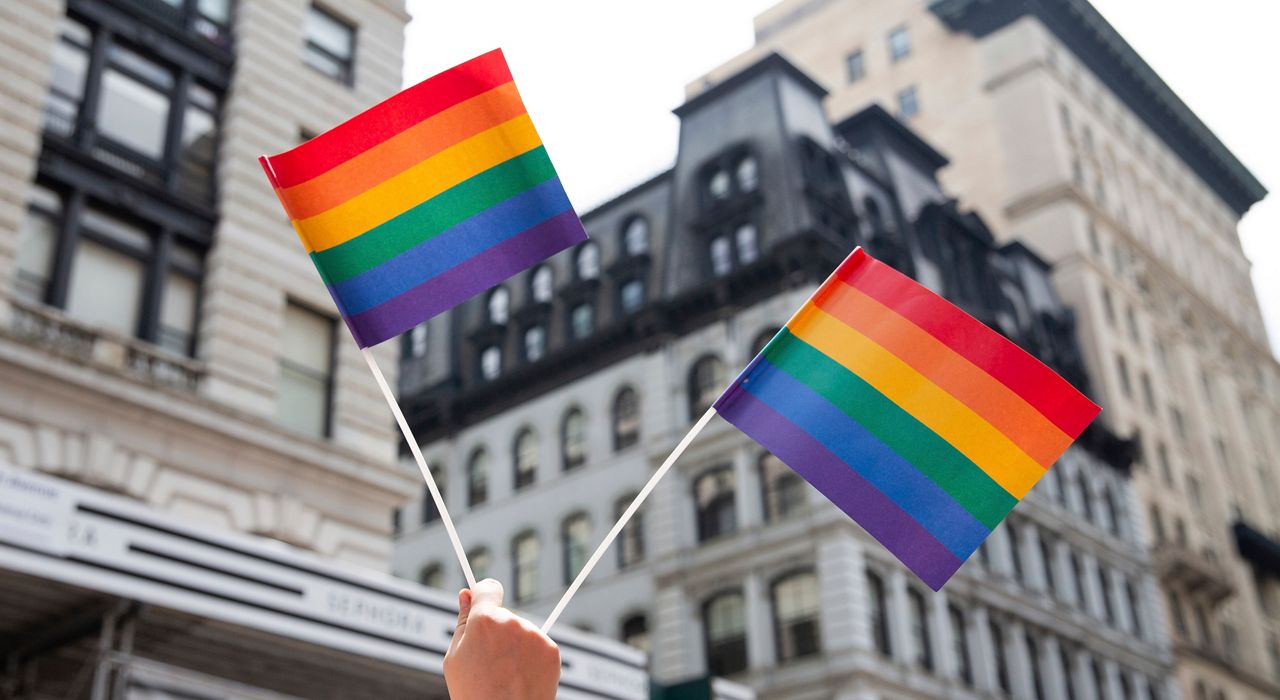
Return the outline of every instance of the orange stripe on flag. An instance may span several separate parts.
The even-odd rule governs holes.
[[[815,294],[813,301],[821,308],[891,352],[942,389],[951,394],[1000,431],[1044,468],[1050,467],[1071,442],[1071,438],[1011,389],[916,325],[873,298],[843,282],[833,279]]]

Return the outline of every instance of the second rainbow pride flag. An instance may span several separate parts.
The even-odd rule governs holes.
[[[259,159],[278,197],[359,346],[368,348],[395,336],[548,257],[587,238],[520,97],[501,50],[494,50],[432,77],[284,153]]]
[[[715,403],[716,411],[791,467],[866,530],[936,591],[943,585],[1095,417],[1101,409],[1037,359],[936,294],[859,249],[855,250],[787,323]]]

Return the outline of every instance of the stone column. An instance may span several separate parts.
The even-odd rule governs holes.
[[[1010,672],[1011,690],[1011,696],[1019,698],[1033,698],[1034,694],[1027,646],[1026,630],[1022,623],[1015,620],[1005,628],[1006,634],[1006,644],[1008,667]]]
[[[743,588],[747,634],[747,650],[748,666],[753,669],[769,667],[775,665],[774,642],[774,628],[770,613],[770,603],[766,584],[759,573],[753,572],[746,577]]]
[[[705,652],[703,642],[704,635],[701,617],[695,603],[683,588],[673,586],[659,590],[655,596],[653,616],[654,622],[651,662],[651,672],[654,678],[660,681],[670,681],[679,680],[704,673],[706,667]]]
[[[865,560],[855,535],[846,530],[829,535],[819,543],[816,568],[820,599],[824,613],[819,622],[821,647],[824,654],[833,654],[856,648],[868,650],[874,649],[870,620],[869,601],[865,573]]]
[[[902,569],[894,568],[888,575],[885,606],[888,613],[891,645],[894,659],[905,664],[912,664],[914,656],[909,624],[906,575]]]
[[[995,653],[992,637],[990,633],[990,616],[987,608],[979,607],[974,610],[971,623],[975,634],[970,638],[975,641],[971,653],[971,661],[974,667],[975,686],[980,690],[994,692],[998,685],[996,676]]]
[[[736,487],[735,498],[735,513],[739,530],[743,530],[758,526],[762,521],[762,493],[757,462],[757,449],[752,442],[735,451],[734,466]]]

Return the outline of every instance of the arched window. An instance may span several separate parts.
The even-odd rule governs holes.
[[[539,577],[540,545],[536,534],[532,532],[526,532],[519,535],[514,539],[512,548],[514,599],[516,603],[524,603],[534,599],[539,595]]]
[[[694,494],[698,542],[704,542],[736,531],[735,504],[735,495],[736,481],[733,469],[727,465],[706,471],[694,481]]]
[[[579,280],[593,280],[598,278],[600,273],[600,255],[598,246],[591,240],[579,246],[575,261],[575,271]]]
[[[965,615],[962,609],[954,603],[948,606],[948,613],[951,629],[953,654],[956,665],[956,677],[960,679],[965,686],[972,687],[974,681],[972,663],[970,656]]]
[[[713,404],[725,387],[725,372],[724,363],[717,357],[713,355],[706,355],[695,362],[690,371],[689,378],[689,391],[690,421],[696,420]]]
[[[711,240],[709,249],[711,269],[714,276],[721,277],[729,274],[733,265],[731,243],[726,235],[718,235]]]
[[[707,600],[703,607],[703,620],[708,673],[713,676],[727,676],[747,669],[745,612],[743,594],[735,590],[721,593]]]
[[[755,261],[759,256],[757,227],[751,223],[743,223],[734,231],[734,239],[737,262],[742,265],[746,265]]]
[[[510,301],[510,292],[503,286],[498,286],[491,291],[488,297],[487,304],[488,319],[490,323],[498,325],[506,324],[509,319]]]
[[[932,671],[934,667],[934,659],[932,651],[926,599],[920,591],[914,588],[909,588],[907,592],[908,596],[908,627],[911,635],[914,658],[917,665],[924,669]]]
[[[622,642],[642,651],[648,652],[650,648],[647,617],[642,612],[623,618],[620,627],[620,638]]]
[[[421,512],[421,523],[426,524],[436,521],[440,518],[440,513],[430,492],[429,487],[424,485],[423,490],[423,498]],[[444,472],[442,468],[435,467],[431,467],[431,473],[438,489],[442,500],[446,499],[446,481]]]
[[[479,547],[466,554],[474,575],[477,581],[490,577],[492,570],[492,556],[490,550],[485,547]]]
[[[561,539],[562,543],[562,568],[564,584],[569,585],[583,568],[590,554],[591,525],[586,513],[578,513],[567,518],[562,525]]]
[[[759,169],[756,159],[750,155],[746,155],[738,162],[735,172],[738,187],[740,191],[745,193],[755,191],[759,185]]]
[[[640,413],[638,395],[636,391],[630,387],[624,387],[616,394],[613,406],[613,439],[615,451],[619,451],[637,443],[639,439],[640,427]]]
[[[572,307],[570,314],[570,332],[574,340],[581,340],[590,336],[594,331],[594,305],[588,301]]]
[[[716,169],[709,174],[707,179],[706,190],[708,195],[709,201],[714,202],[725,200],[730,196],[732,189],[732,185],[729,173],[722,169]]]
[[[418,576],[418,582],[422,585],[431,588],[439,589],[443,588],[443,569],[440,563],[436,562],[432,562],[423,566],[420,570]]]
[[[886,657],[892,657],[892,645],[889,630],[889,621],[885,586],[882,578],[874,572],[867,570],[866,575],[871,630],[875,650]]]
[[[642,562],[645,555],[644,524],[644,512],[641,508],[634,515],[619,535],[618,554],[618,569],[623,570]],[[632,494],[619,499],[615,506],[615,519],[620,518],[623,513],[634,499],[636,495]]]
[[[820,603],[816,576],[812,571],[794,572],[773,583],[771,593],[778,661],[782,663],[818,653],[820,649],[819,613]]]
[[[532,429],[526,427],[519,431],[513,444],[514,489],[518,491],[534,484],[537,476],[539,453],[539,443],[536,435]]]
[[[524,333],[523,340],[525,360],[528,362],[535,362],[541,359],[545,355],[546,347],[546,331],[544,327],[540,325],[533,325],[526,329]]]
[[[501,350],[499,346],[493,345],[487,347],[481,352],[480,359],[480,372],[482,379],[487,381],[495,379],[500,375],[502,363]]]
[[[586,421],[583,412],[576,407],[569,410],[563,419],[561,432],[562,464],[564,470],[568,471],[579,467],[585,464],[587,455],[586,432]]]
[[[629,315],[638,311],[643,307],[645,300],[645,287],[643,279],[630,279],[622,285],[619,292],[619,299],[621,308],[624,313]]]
[[[779,459],[769,452],[762,454],[759,461],[760,477],[763,495],[765,518],[767,522],[774,522],[785,518],[799,511],[805,503],[804,480]]]
[[[530,291],[532,299],[538,303],[551,303],[554,292],[554,281],[553,272],[550,266],[546,264],[541,264],[534,269],[530,278]]]
[[[481,446],[472,453],[467,467],[468,507],[474,507],[487,502],[489,477],[489,457],[487,451]]]
[[[642,216],[634,216],[627,223],[623,231],[623,247],[627,256],[638,256],[649,252],[649,222]]]

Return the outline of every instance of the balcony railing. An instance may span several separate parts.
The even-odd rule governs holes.
[[[155,385],[194,394],[204,373],[202,364],[189,358],[178,356],[143,341],[118,335],[71,319],[55,309],[18,300],[12,300],[12,322],[5,335],[65,359],[111,371]]]
[[[1189,547],[1175,543],[1166,542],[1156,546],[1153,552],[1153,561],[1156,574],[1167,586],[1175,587],[1192,596],[1202,596],[1212,604],[1216,604],[1235,594],[1235,586],[1229,575],[1222,566],[1204,553],[1197,552]]]

